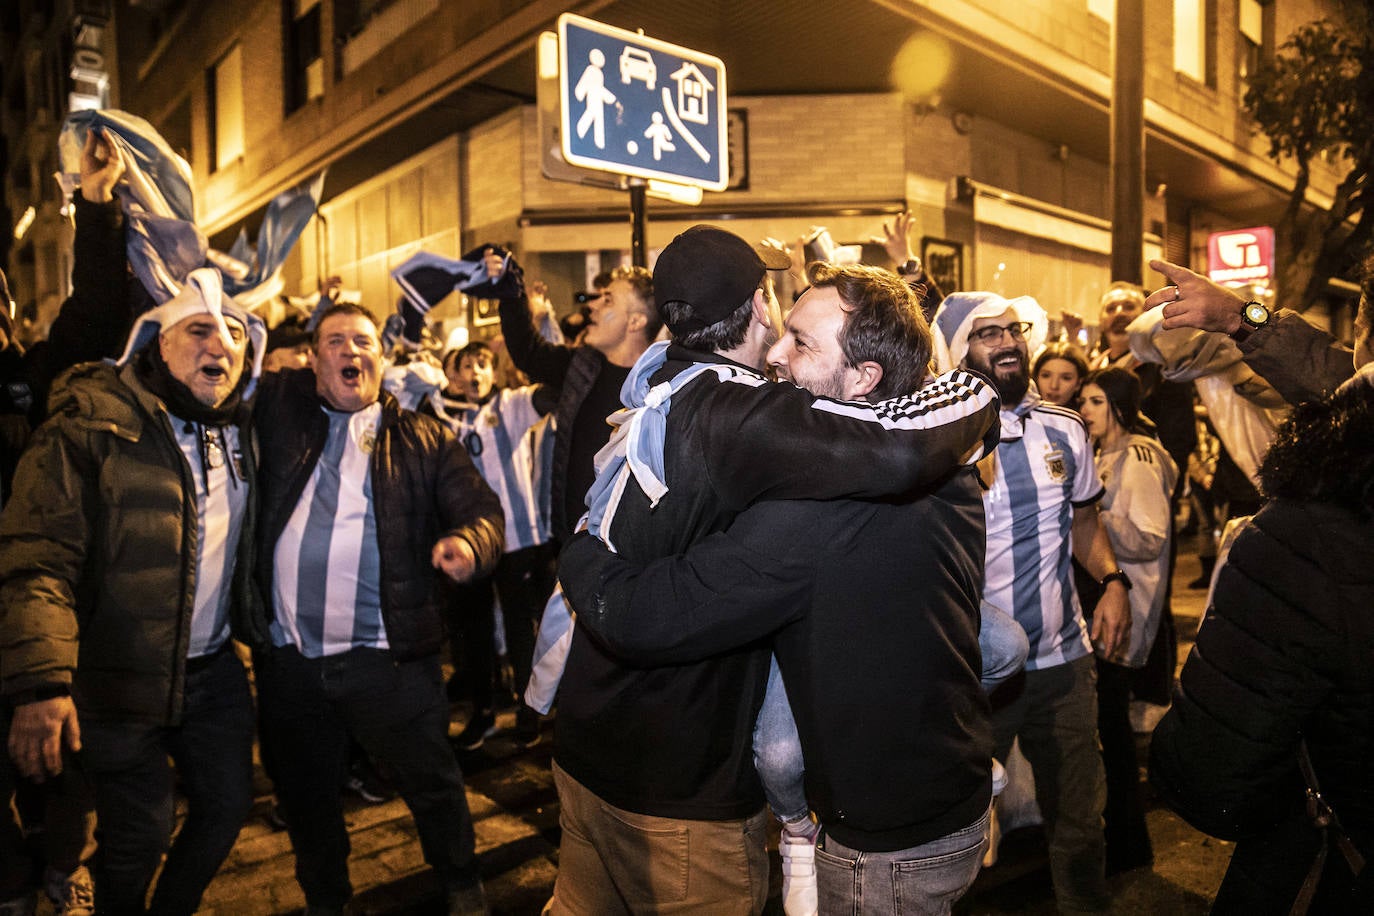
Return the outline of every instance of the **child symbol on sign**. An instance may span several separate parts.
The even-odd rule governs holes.
[[[656,161],[661,160],[663,151],[675,151],[676,147],[671,141],[672,133],[664,122],[663,115],[659,112],[653,112],[652,117],[652,124],[644,131],[644,136],[652,141],[653,156]]]

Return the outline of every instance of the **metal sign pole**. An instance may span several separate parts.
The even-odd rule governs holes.
[[[646,182],[641,179],[630,179],[629,186],[632,235],[631,239],[632,259],[633,266],[647,268],[646,219]]]

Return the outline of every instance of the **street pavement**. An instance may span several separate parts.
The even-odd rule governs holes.
[[[539,744],[522,750],[513,739],[514,711],[498,716],[498,731],[476,752],[461,754],[488,898],[494,913],[535,916],[549,898],[557,869],[558,804],[550,770],[552,721],[546,721]],[[370,805],[350,795],[345,802],[353,851],[349,866],[356,893],[353,912],[375,914],[423,914],[444,912],[442,893],[425,870],[414,827],[400,799]],[[1205,914],[1230,858],[1232,845],[1199,834],[1154,800],[1147,787],[1148,823],[1154,845],[1154,869],[1139,869],[1111,878],[1115,912],[1126,914]],[[202,913],[241,916],[300,912],[305,903],[293,874],[294,864],[286,834],[270,825],[270,783],[258,771],[259,798],[227,862],[205,896]],[[1025,828],[1005,836],[998,865],[984,871],[955,912],[966,914],[1055,913],[1042,836],[1039,828]],[[1184,553],[1175,574],[1174,609],[1178,627],[1180,665],[1191,645],[1204,604],[1204,593],[1185,587],[1198,573],[1198,560]],[[769,914],[781,913],[776,853]],[[1143,777],[1148,738],[1137,736]],[[462,720],[456,715],[452,734],[459,732]]]

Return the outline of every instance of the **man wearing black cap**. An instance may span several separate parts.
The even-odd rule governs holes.
[[[655,299],[676,341],[652,345],[632,370],[626,384],[631,409],[613,442],[628,459],[615,485],[592,488],[592,526],[632,563],[672,555],[725,526],[745,507],[763,498],[878,498],[927,487],[957,467],[978,460],[997,438],[997,400],[984,380],[960,372],[944,377],[919,393],[874,405],[824,400],[794,386],[769,384],[761,375],[766,351],[778,338],[782,318],[766,270],[788,267],[784,254],[756,251],[739,236],[702,225],[679,235],[660,255],[654,274]],[[720,913],[758,913],[765,906],[768,884],[763,793],[749,752],[769,667],[768,645],[753,645],[703,662],[662,668],[630,667],[576,628],[560,690],[554,761],[563,831],[554,913],[617,913],[666,909]]]

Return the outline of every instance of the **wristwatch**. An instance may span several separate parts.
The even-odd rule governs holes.
[[[1261,329],[1269,325],[1273,317],[1273,312],[1263,303],[1257,300],[1250,300],[1244,304],[1240,312],[1241,322],[1236,331],[1231,334],[1232,338],[1238,341],[1244,340],[1255,330]]]
[[[1099,583],[1104,589],[1109,582],[1114,581],[1119,581],[1128,591],[1133,587],[1131,581],[1123,569],[1117,568],[1116,570],[1108,574],[1100,579]]]
[[[897,267],[897,273],[904,277],[919,277],[923,271],[922,263],[919,258],[911,257]]]

